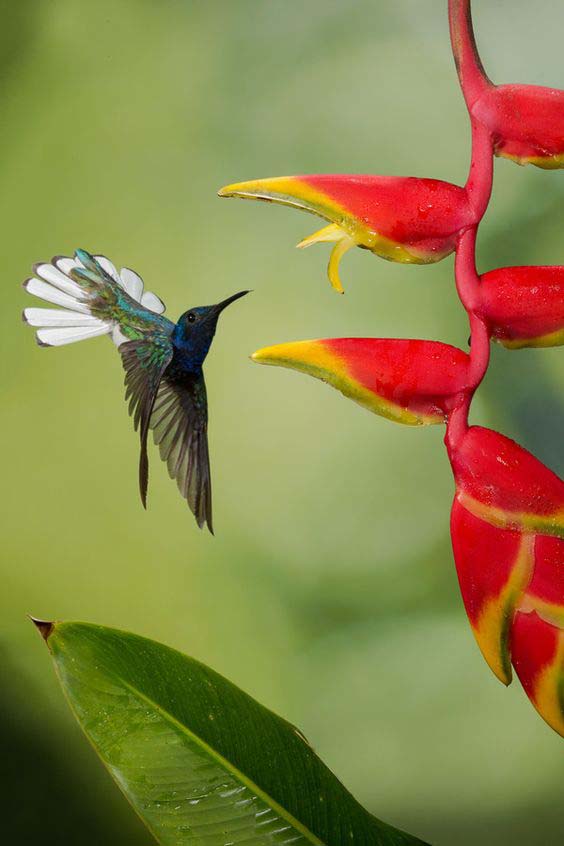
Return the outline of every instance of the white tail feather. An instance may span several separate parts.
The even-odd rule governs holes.
[[[24,320],[31,326],[44,328],[51,327],[92,327],[102,322],[93,316],[72,311],[64,310],[41,308],[26,308],[23,313]]]
[[[134,299],[140,303],[143,292],[144,286],[143,281],[139,275],[129,268],[122,268],[120,273],[121,279],[121,283],[126,292]]]
[[[49,328],[39,329],[36,334],[38,342],[42,345],[47,346],[60,346],[76,342],[106,334],[111,331],[111,326],[101,321],[96,320],[96,325],[88,327],[75,327]]]
[[[89,310],[87,304],[79,301],[44,281],[36,278],[31,278],[24,283],[24,287],[27,292],[39,298],[51,303],[76,311],[88,314]]]
[[[140,302],[143,306],[148,309],[158,314],[164,313],[165,309],[165,305],[159,297],[152,292],[148,291],[142,295]]]
[[[86,299],[87,295],[80,287],[77,283],[70,279],[56,267],[51,264],[44,263],[35,265],[34,272],[41,278],[65,293],[77,299]]]
[[[107,257],[100,255],[93,256],[108,275],[112,277],[113,280],[121,284],[121,281],[119,275],[115,266]]]
[[[72,258],[64,257],[59,257],[54,260],[56,266],[62,273],[66,275],[75,267],[82,267],[82,265],[79,261]]]

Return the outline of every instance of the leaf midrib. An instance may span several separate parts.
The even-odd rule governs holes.
[[[158,703],[125,680],[117,676],[121,684],[134,695],[149,705],[167,721],[190,739],[213,759],[274,810],[286,821],[310,841],[313,846],[327,846],[268,794],[257,785],[234,765],[198,735],[192,731]]]

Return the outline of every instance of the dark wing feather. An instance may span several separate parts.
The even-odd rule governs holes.
[[[210,469],[207,436],[207,398],[203,376],[186,373],[174,374],[166,373],[161,380],[157,398],[153,407],[150,423],[155,442],[159,447],[161,457],[167,464],[170,477],[176,480],[179,490],[188,503],[201,529],[205,523],[213,535]]]
[[[172,343],[168,336],[158,334],[144,340],[129,341],[120,345],[119,349],[125,371],[126,401],[129,400],[129,414],[133,416],[135,430],[140,432],[140,443],[139,482],[142,504],[146,507],[148,480],[147,438],[151,416],[163,374],[172,359],[173,353]]]

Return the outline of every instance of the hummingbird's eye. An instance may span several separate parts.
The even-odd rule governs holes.
[[[189,323],[194,323],[196,320],[196,315],[192,312],[191,312],[187,314],[187,319]]]

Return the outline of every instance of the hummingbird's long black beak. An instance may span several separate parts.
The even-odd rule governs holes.
[[[249,290],[245,290],[237,293],[227,298],[214,306],[214,311],[217,315],[224,310],[228,306],[235,301],[242,297],[246,295],[251,292]]]

